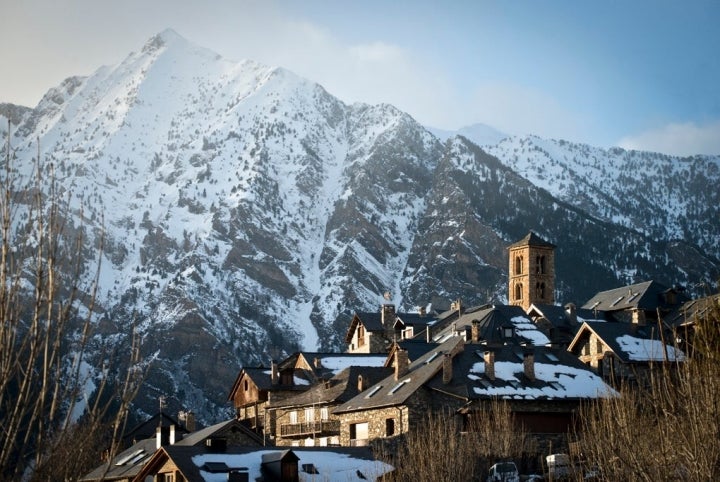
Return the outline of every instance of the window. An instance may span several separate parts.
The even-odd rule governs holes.
[[[316,408],[312,407],[310,408],[306,408],[305,411],[305,422],[311,422],[315,421],[315,409]]]
[[[244,383],[244,390],[247,391],[249,390],[249,384],[247,380],[245,380]]]
[[[515,300],[522,300],[522,285],[523,284],[519,283],[515,285]]]
[[[298,423],[298,415],[297,411],[291,411],[289,414],[289,420],[291,424],[295,424]]]
[[[320,416],[321,420],[325,421],[329,419],[329,411],[328,407],[322,407],[320,410]]]
[[[506,338],[512,338],[514,333],[513,327],[503,327],[503,337]]]
[[[386,432],[385,436],[393,436],[395,433],[395,421],[393,418],[390,418],[386,419]]]
[[[538,255],[536,258],[536,274],[544,274],[545,272],[545,256],[543,255]]]
[[[515,258],[515,274],[522,274],[522,271],[523,257],[519,255],[518,254]]]
[[[539,281],[536,285],[536,298],[540,299],[544,299],[545,297],[545,283]]]
[[[358,347],[360,347],[364,346],[365,342],[365,329],[363,325],[359,323],[357,332],[358,340]]]

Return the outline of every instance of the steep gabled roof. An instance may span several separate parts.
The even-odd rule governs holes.
[[[467,399],[468,401],[491,399],[575,401],[616,396],[616,392],[588,367],[567,351],[543,346],[528,346],[524,347],[508,345],[497,347],[488,347],[481,344],[465,344],[465,350],[453,359],[453,377],[450,383],[444,383],[440,373],[427,383],[427,387],[446,393]],[[485,351],[494,355],[494,376],[488,376],[484,359]],[[531,354],[534,378],[528,378],[525,374],[524,359]]]
[[[614,312],[634,309],[646,311],[653,311],[659,308],[664,309],[670,308],[675,305],[666,303],[664,295],[672,289],[652,280],[600,292],[593,296],[582,308],[593,311],[602,312]],[[677,293],[678,304],[688,300],[687,296],[681,293]]]
[[[686,358],[682,351],[668,344],[664,344],[658,330],[653,326],[639,326],[628,323],[593,321],[585,321],[567,349],[577,355],[592,332],[610,349],[617,358],[626,363],[676,361],[682,361]]]
[[[387,377],[332,411],[336,414],[392,406],[401,405],[414,393],[436,374],[442,367],[443,355],[453,353],[462,346],[463,340],[459,337],[453,337],[411,363],[406,373],[396,380],[394,374]]]
[[[673,327],[678,327],[692,325],[699,319],[709,314],[713,308],[720,309],[720,294],[688,301],[675,311],[664,318],[666,324]]]
[[[156,450],[156,438],[146,438],[134,444],[114,457],[109,463],[104,463],[78,480],[82,481],[89,481],[131,479],[135,476],[150,459],[152,455]]]
[[[249,429],[238,420],[233,418],[188,434],[175,444],[181,446],[195,446],[203,443],[208,439],[215,437],[221,437],[230,432],[237,431],[243,432],[247,437],[256,441],[258,445],[262,445],[262,439],[256,433]]]
[[[241,382],[247,376],[256,386],[259,390],[264,391],[272,389],[271,370],[272,369],[260,366],[261,367],[245,367],[241,369],[229,393],[227,400],[231,402],[234,398],[236,393],[240,388]]]
[[[388,376],[394,370],[390,368],[380,367],[352,366],[343,370],[325,383],[319,383],[308,390],[298,395],[271,403],[268,408],[287,408],[339,403],[344,403],[358,394],[358,377],[362,375],[365,385],[368,386]]]
[[[484,305],[479,307],[468,309],[453,323],[441,331],[432,338],[436,341],[442,341],[458,333],[466,333],[472,329],[473,322],[478,322],[480,331],[480,339],[488,343],[497,344],[509,343],[518,345],[529,342],[535,345],[545,345],[551,341],[539,330],[521,307],[512,305]],[[505,333],[506,328],[512,329],[512,337],[506,337]]]

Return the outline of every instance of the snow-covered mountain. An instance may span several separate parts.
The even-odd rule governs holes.
[[[441,140],[404,113],[389,105],[345,104],[314,83],[281,68],[271,68],[251,61],[231,62],[167,30],[149,40],[140,52],[130,54],[120,65],[101,68],[88,77],[73,77],[49,91],[34,110],[1,103],[2,139],[6,139],[7,118],[14,127],[9,138],[21,173],[28,177],[39,147],[41,161],[53,163],[60,188],[73,194],[71,223],[87,226],[87,276],[94,272],[93,250],[101,225],[105,230],[95,337],[98,358],[109,339],[120,354],[128,343],[127,326],[134,322],[143,338],[142,354],[153,361],[151,374],[137,401],[138,411],[155,412],[159,395],[169,395],[171,408],[192,408],[203,421],[218,417],[239,366],[265,364],[297,349],[340,350],[352,311],[377,309],[387,291],[401,310],[461,298],[467,304],[505,300],[507,263],[505,247],[533,230],[557,245],[558,300],[583,302],[596,292],[644,277],[694,287],[715,282],[720,274],[719,157],[681,159],[648,153],[608,150],[530,137],[510,137],[482,150],[467,136]]]

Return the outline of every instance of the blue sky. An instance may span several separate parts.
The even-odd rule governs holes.
[[[447,130],[481,122],[511,134],[533,134],[605,146],[612,145],[684,155],[699,153],[720,154],[720,0],[664,1],[471,1],[463,2],[306,0],[302,1],[182,0],[128,0],[121,2],[90,0],[0,0],[0,41],[3,63],[0,79],[0,101],[34,106],[45,92],[69,75],[88,75],[102,65],[116,64],[155,34],[170,27],[188,39],[235,61],[247,58],[288,69],[317,82],[346,102],[390,102],[425,124]]]

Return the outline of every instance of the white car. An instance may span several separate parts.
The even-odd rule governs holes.
[[[490,468],[487,482],[518,482],[520,481],[518,469],[514,462],[510,461],[508,462],[499,462],[495,464]]]

